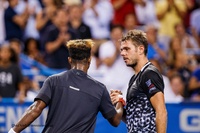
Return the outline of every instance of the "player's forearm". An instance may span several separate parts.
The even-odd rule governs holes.
[[[156,115],[156,125],[157,133],[166,133],[167,121],[167,111],[165,110],[161,112],[157,112]]]
[[[116,109],[117,113],[114,119],[114,124],[115,122],[114,126],[118,126],[119,125],[122,118],[123,112],[123,106],[121,102],[118,102],[116,105]]]
[[[125,124],[126,122],[126,113],[125,109],[123,109],[123,113],[122,120]]]
[[[13,130],[17,133],[21,132],[21,131],[30,125],[41,113],[43,109],[41,109],[38,107],[37,106],[38,103],[33,103],[26,111],[21,119],[17,122],[13,128]]]
[[[116,106],[117,113],[118,115],[118,119],[121,120],[123,115],[123,104],[120,102],[118,102]]]
[[[112,103],[115,105],[115,109],[117,113],[114,117],[112,117],[109,121],[113,126],[117,126],[121,123],[120,122],[122,119],[124,108],[123,108],[125,104],[125,102],[122,97],[124,97],[120,94],[122,94],[121,91],[115,90],[111,90],[111,94],[110,95]]]

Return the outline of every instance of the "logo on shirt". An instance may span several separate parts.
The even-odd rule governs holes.
[[[9,73],[3,72],[1,72],[0,75],[0,82],[1,86],[5,86],[7,84],[12,84],[13,80],[12,82],[12,74],[8,72]]]
[[[150,78],[147,82],[146,80],[146,84],[149,88],[151,85],[151,81]]]
[[[72,86],[69,86],[70,89],[72,89],[76,91],[80,91],[80,89]]]
[[[154,83],[153,85],[150,79],[145,82],[149,90],[149,94],[150,93],[157,88],[154,86]]]

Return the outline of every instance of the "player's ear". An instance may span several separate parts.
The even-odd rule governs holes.
[[[140,45],[139,47],[138,45],[138,50],[140,55],[144,53],[144,46]]]
[[[71,65],[72,64],[72,60],[71,57],[68,57],[68,61]]]
[[[90,58],[89,57],[88,61],[89,66],[91,62],[91,55]]]

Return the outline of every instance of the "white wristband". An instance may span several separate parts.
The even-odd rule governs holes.
[[[17,133],[12,129],[14,128],[11,128],[8,133]]]
[[[123,95],[119,94],[121,95],[118,95],[119,98],[123,98]]]

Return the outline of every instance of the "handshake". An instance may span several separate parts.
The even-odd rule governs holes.
[[[124,107],[126,104],[123,98],[122,93],[120,90],[111,90],[110,93],[110,97],[113,105],[115,105],[119,102],[121,102]]]

